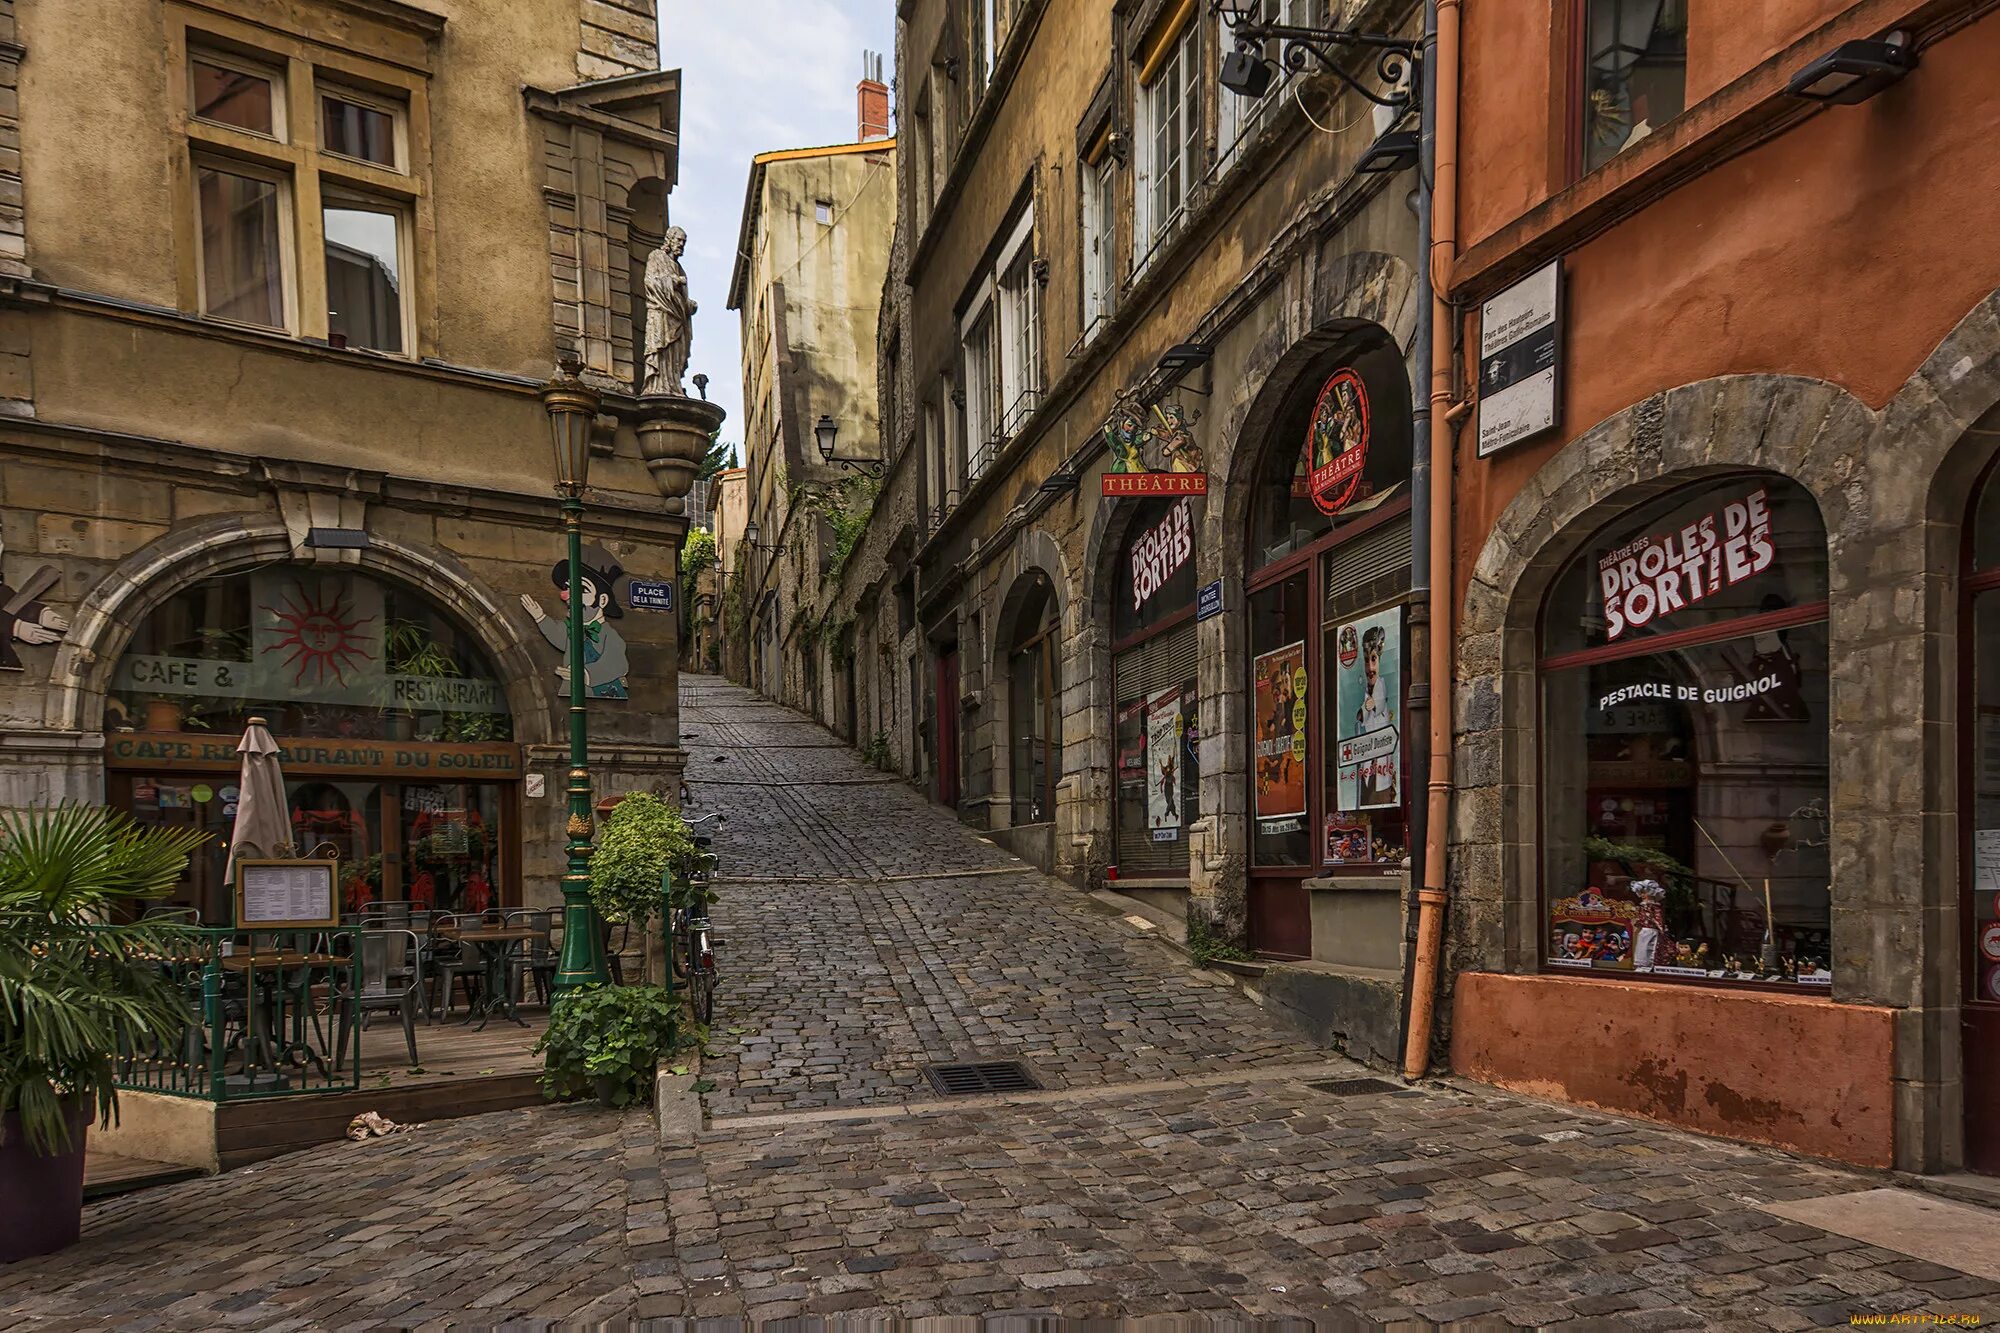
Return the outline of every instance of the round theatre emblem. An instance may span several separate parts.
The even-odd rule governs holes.
[[[1309,462],[1309,491],[1316,508],[1329,515],[1337,514],[1354,496],[1360,484],[1370,436],[1370,411],[1365,386],[1355,370],[1344,368],[1335,372],[1322,388],[1311,416],[1306,445]]]

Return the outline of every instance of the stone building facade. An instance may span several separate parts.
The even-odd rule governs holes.
[[[751,165],[729,303],[742,320],[745,484],[748,512],[739,549],[722,551],[729,569],[742,571],[735,628],[748,681],[772,697],[813,710],[854,735],[856,673],[851,670],[851,628],[835,604],[843,572],[880,490],[882,449],[875,365],[878,342],[878,301],[896,226],[895,139],[885,136],[887,86],[865,77],[857,88],[859,138],[853,143],[761,153]],[[817,436],[828,426],[837,432],[833,455],[850,463],[827,462]]]
[[[1531,438],[1482,449],[1480,415],[1467,418],[1456,448],[1457,784],[1451,851],[1449,1050],[1456,1070],[1505,1084],[1831,1157],[1916,1171],[2000,1170],[2000,933],[1991,929],[2000,875],[2000,777],[1991,721],[2000,705],[2000,613],[1993,604],[2000,514],[2000,256],[1976,242],[2000,164],[1992,137],[1965,130],[1995,122],[2000,19],[1980,4],[1761,6],[1753,18],[1709,4],[1665,5],[1623,59],[1581,64],[1600,4],[1537,10],[1471,0],[1465,5],[1459,255],[1449,281],[1468,349],[1482,346],[1481,307],[1558,265],[1561,355],[1556,420]],[[1815,61],[1894,32],[1888,77],[1850,103],[1813,103]]]
[[[136,9],[117,0],[4,0],[0,68],[19,71],[0,154],[0,511],[6,632],[0,668],[0,806],[105,800],[146,822],[191,825],[216,835],[183,891],[208,916],[228,910],[220,873],[235,792],[234,733],[249,714],[267,715],[286,752],[296,840],[338,850],[347,898],[425,898],[441,907],[553,902],[564,831],[558,516],[541,388],[567,346],[603,395],[586,529],[593,589],[592,760],[600,792],[678,787],[677,617],[630,606],[631,580],[672,581],[685,520],[649,474],[637,436],[636,279],[665,232],[677,160],[679,71],[661,71],[652,0],[508,0],[500,5],[389,0],[177,0]]]
[[[1335,764],[1338,630],[1366,622],[1393,634],[1392,662],[1411,662],[1409,602],[1410,353],[1417,311],[1410,177],[1356,171],[1380,124],[1331,77],[1282,73],[1265,97],[1241,101],[1216,83],[1230,39],[1207,5],[915,0],[898,8],[897,237],[881,307],[880,403],[887,472],[872,515],[827,603],[857,682],[785,692],[995,838],[1079,885],[1111,883],[1159,912],[1268,953],[1267,992],[1361,1055],[1387,1058],[1399,1039],[1407,942],[1408,769],[1401,766],[1363,853],[1327,860],[1324,834],[1342,821]],[[1344,371],[1374,398],[1370,460],[1323,512],[1311,502],[1308,435],[1324,392]],[[1206,475],[1206,496],[1160,495],[1157,482],[1119,480],[1106,426],[1134,412],[1148,459],[1170,440],[1182,475]],[[1290,662],[1284,681],[1310,716],[1284,717],[1282,777],[1256,766],[1259,659]],[[1417,6],[1368,2],[1345,16],[1373,31],[1412,35]],[[1386,710],[1399,720],[1423,687],[1397,666]],[[1289,596],[1297,623],[1285,631],[1251,621]],[[1299,5],[1293,18],[1324,21],[1323,6]]]

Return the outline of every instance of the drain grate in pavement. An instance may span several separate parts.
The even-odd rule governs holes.
[[[1306,1084],[1308,1088],[1335,1096],[1354,1096],[1400,1092],[1405,1090],[1399,1085],[1377,1078],[1362,1077],[1358,1078],[1314,1081]]]
[[[941,1096],[963,1096],[1038,1090],[1041,1086],[1021,1063],[1010,1061],[954,1064],[929,1064],[924,1067],[924,1074],[934,1090]]]

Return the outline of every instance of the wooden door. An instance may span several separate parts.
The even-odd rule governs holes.
[[[955,646],[939,653],[936,660],[936,686],[934,703],[936,720],[936,768],[934,780],[934,797],[941,804],[956,808],[960,800],[959,719],[959,665],[958,652]]]

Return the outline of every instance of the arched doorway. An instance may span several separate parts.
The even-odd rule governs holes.
[[[294,843],[303,850],[330,843],[341,861],[344,897],[350,910],[372,900],[406,899],[441,908],[477,909],[519,899],[518,780],[523,769],[505,686],[482,642],[431,597],[406,585],[351,568],[275,564],[201,580],[168,594],[143,615],[111,674],[105,698],[107,797],[142,823],[187,826],[212,834],[203,852],[192,858],[177,897],[210,921],[228,921],[228,893],[222,879],[235,812],[236,742],[249,716],[264,716],[282,746]]]
[[[1056,786],[1061,774],[1059,701],[1060,606],[1055,589],[1047,575],[1038,570],[1027,574],[1008,599],[1014,605],[1006,623],[1007,727],[1010,780],[1010,826],[1042,824],[1054,821]]]
[[[1407,649],[1404,609],[1410,586],[1410,395],[1404,358],[1385,329],[1369,324],[1341,337],[1309,362],[1286,392],[1250,476],[1247,574],[1250,860],[1246,914],[1252,946],[1279,959],[1317,956],[1310,886],[1331,868],[1347,880],[1402,876],[1408,867],[1409,734],[1404,722]]]
[[[1164,891],[1164,881],[1184,891],[1189,870],[1188,831],[1200,817],[1198,634],[1195,621],[1197,500],[1182,497],[1141,501],[1123,521],[1103,600],[1108,601],[1112,722],[1116,769],[1110,869],[1130,894]]]
[[[1676,982],[1831,993],[1827,536],[1816,503],[1802,486],[1781,477],[1749,473],[1680,487],[1625,512],[1590,538],[1556,577],[1544,601],[1540,627],[1542,880],[1541,958],[1546,969],[1586,975],[1642,975]]]
[[[1963,544],[1961,753],[1960,856],[1965,968],[1964,1053],[1966,1162],[1975,1171],[2000,1174],[2000,459],[1995,460],[1976,489]]]

